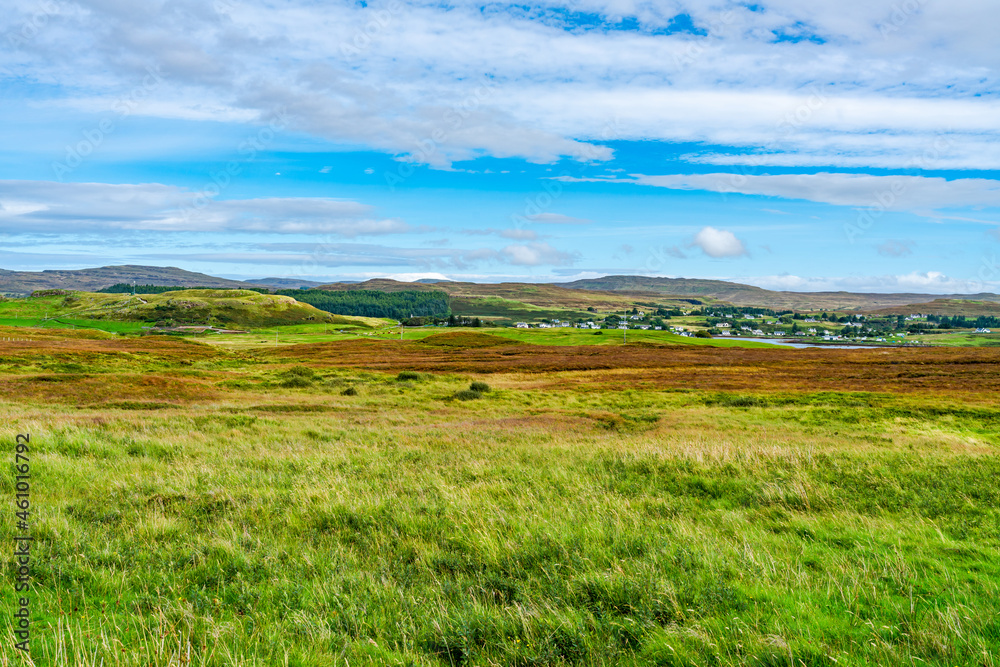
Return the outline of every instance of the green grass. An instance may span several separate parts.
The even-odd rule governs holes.
[[[905,340],[924,343],[932,345],[951,346],[972,346],[976,347],[987,346],[1000,346],[1000,332],[988,334],[976,334],[969,331],[954,333],[942,333],[919,335],[908,335]]]
[[[114,372],[119,382],[152,369],[218,387],[216,398],[179,403],[116,402],[102,408],[33,404],[8,395],[0,405],[1,441],[9,461],[16,431],[32,430],[34,659],[37,665],[178,665],[320,665],[980,665],[994,667],[1000,640],[1000,411],[994,397],[841,393],[561,390],[558,377],[493,376],[474,400],[453,400],[480,379],[466,375],[388,374],[274,363],[266,357],[241,352],[199,359],[116,356],[91,367],[65,357],[3,368],[4,377],[73,362],[50,373]],[[4,615],[0,664],[21,664],[10,646],[8,614]],[[6,610],[14,604],[9,563],[0,597]],[[10,474],[0,481],[5,498],[13,493]],[[9,545],[13,525],[4,521],[0,536]]]
[[[204,340],[233,350],[275,345],[275,332],[279,332],[277,345],[286,345],[356,339],[362,337],[389,340],[399,340],[399,326],[385,326],[369,330],[354,328],[329,326],[326,330],[322,324],[290,327],[273,327],[269,329],[254,330],[254,335],[212,335]],[[599,335],[596,331],[571,328],[555,329],[479,328],[453,327],[430,327],[404,328],[402,337],[406,340],[419,340],[440,334],[464,332],[478,333],[504,337],[518,342],[543,345],[622,345],[622,334],[621,330],[602,330]],[[628,344],[639,343],[666,345],[704,345],[716,347],[774,347],[769,344],[730,338],[703,339],[679,336],[665,331],[629,330],[627,336]]]
[[[45,326],[88,326],[116,332],[139,332],[143,324],[158,323],[169,325],[211,325],[226,328],[241,328],[314,324],[368,328],[372,324],[365,318],[351,318],[334,316],[287,297],[263,294],[246,290],[181,290],[159,294],[141,295],[71,292],[64,295],[1,300],[0,305],[0,320],[13,326],[29,326],[40,323]]]
[[[39,318],[0,318],[0,326],[40,328],[70,328],[91,329],[116,333],[139,333],[150,326],[141,322],[124,322],[108,320],[99,320],[62,317],[51,317],[47,319]]]
[[[533,304],[501,297],[477,297],[473,298],[459,297],[452,297],[451,302],[451,309],[456,315],[468,317],[478,317],[490,320],[505,320],[510,322],[523,320],[530,321],[537,321],[541,319],[550,319],[573,320],[582,318],[589,319],[594,318],[598,315],[579,308],[557,308],[540,306]]]

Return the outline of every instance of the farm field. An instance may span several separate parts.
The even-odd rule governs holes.
[[[0,342],[2,441],[10,459],[16,432],[32,433],[34,654],[36,665],[995,665],[1000,643],[1000,351],[988,348],[829,350],[658,345],[536,345],[471,329],[400,341],[351,336],[335,341],[235,349],[177,337],[112,338],[93,331],[47,330],[34,341]],[[22,664],[11,648],[11,620],[3,619],[0,665]],[[10,609],[14,590],[7,580],[0,596]]]

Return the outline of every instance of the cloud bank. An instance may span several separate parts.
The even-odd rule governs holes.
[[[315,4],[306,0],[289,0],[278,12],[262,0],[204,2],[181,0],[138,9],[134,3],[100,0],[46,4],[44,27],[27,30],[39,8],[29,3],[10,7],[0,22],[13,47],[0,53],[0,77],[37,84],[38,100],[90,111],[113,108],[153,68],[163,80],[149,94],[141,113],[162,118],[246,122],[286,109],[293,129],[440,167],[479,156],[514,157],[545,163],[565,157],[581,161],[604,161],[613,156],[607,142],[622,139],[701,143],[688,159],[711,164],[949,168],[1000,168],[1000,102],[997,98],[1000,50],[988,12],[980,0],[808,3],[791,0],[761,0],[753,4],[711,0],[578,0],[484,5],[470,0]]]

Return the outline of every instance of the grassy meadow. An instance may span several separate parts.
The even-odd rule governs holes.
[[[15,434],[32,433],[33,629],[32,660],[14,650],[10,613],[0,623],[0,665],[524,665],[800,666],[915,665],[997,667],[1000,636],[1000,351],[985,348],[945,349],[807,350],[635,344],[581,345],[534,345],[507,330],[499,340],[470,331],[429,339],[327,334],[312,325],[278,344],[257,335],[227,347],[220,338],[110,337],[93,332],[44,330],[32,340],[0,341],[0,439],[11,470]],[[0,594],[5,609],[14,609],[13,569],[8,558]],[[12,503],[7,502],[2,540],[13,543]],[[0,478],[5,499],[13,496],[12,473]]]

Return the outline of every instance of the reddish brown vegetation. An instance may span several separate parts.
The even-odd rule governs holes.
[[[102,405],[115,403],[130,407],[141,407],[145,404],[182,404],[216,397],[218,393],[213,386],[203,381],[167,377],[160,375],[105,374],[95,375],[65,373],[61,374],[25,375],[10,377],[0,377],[0,396],[22,400],[56,402],[84,406]]]
[[[605,387],[669,387],[703,389],[901,391],[997,392],[1000,388],[1000,348],[888,348],[859,350],[827,349],[763,349],[686,346],[555,346],[513,345],[500,348],[462,348],[430,346],[408,341],[344,341],[290,346],[267,353],[285,359],[298,359],[323,365],[355,367],[394,372],[405,369],[425,371],[494,373],[507,372],[538,373],[564,371],[615,371],[600,374],[600,384]],[[591,384],[592,380],[582,376],[573,382]]]
[[[0,361],[21,358],[36,358],[40,356],[49,356],[60,359],[69,358],[78,363],[86,363],[93,360],[103,358],[109,359],[126,354],[140,355],[147,358],[166,361],[197,360],[210,358],[220,354],[217,348],[177,338],[165,338],[153,337],[108,339],[68,338],[54,337],[49,338],[20,341],[0,341]],[[32,336],[38,336],[32,331]]]

